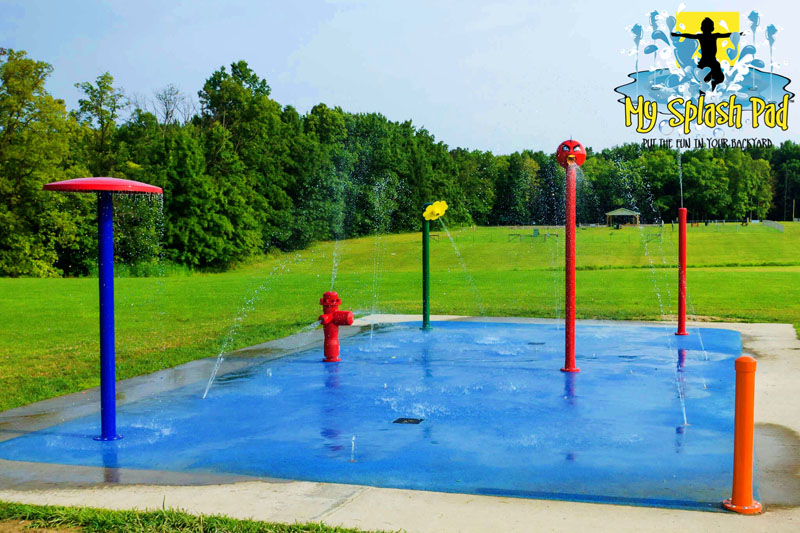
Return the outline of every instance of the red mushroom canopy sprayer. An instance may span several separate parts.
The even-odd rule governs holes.
[[[339,326],[349,326],[353,324],[354,317],[352,311],[342,311],[337,308],[341,305],[341,300],[338,294],[332,290],[324,293],[320,301],[323,308],[323,314],[319,316],[319,321],[323,325],[324,339],[324,362],[339,362]]]
[[[566,187],[565,258],[566,262],[565,267],[565,365],[561,370],[565,372],[580,372],[575,363],[575,239],[576,217],[576,175],[577,167],[583,164],[586,158],[585,148],[579,142],[570,139],[561,143],[557,149],[556,158],[559,164],[566,169]]]

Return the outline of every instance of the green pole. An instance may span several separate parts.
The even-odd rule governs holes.
[[[430,276],[429,253],[429,229],[430,223],[427,219],[423,219],[422,252],[423,295],[422,306],[423,304],[423,321],[422,330],[431,330],[430,319]],[[423,210],[432,204],[428,203],[423,206]]]

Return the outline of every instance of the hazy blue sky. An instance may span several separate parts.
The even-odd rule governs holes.
[[[634,69],[634,59],[626,52],[634,46],[628,28],[635,23],[646,26],[650,10],[675,12],[681,3],[567,0],[561,1],[354,1],[188,1],[0,0],[0,46],[26,50],[31,57],[51,63],[55,69],[47,88],[74,108],[80,93],[72,86],[109,70],[127,94],[149,94],[171,82],[194,97],[206,78],[218,67],[242,58],[271,85],[273,98],[304,113],[319,101],[354,112],[379,111],[392,120],[411,119],[449,145],[506,153],[525,148],[553,150],[562,139],[572,136],[596,148],[642,138],[624,126],[623,108],[612,89],[626,82],[626,75]],[[774,59],[781,64],[780,73],[795,80],[800,59],[800,9],[789,2],[686,2],[686,11],[740,11],[742,27],[750,10],[759,10],[764,24],[778,25]],[[797,114],[790,105],[789,132],[728,132],[728,137],[755,136],[798,140]]]

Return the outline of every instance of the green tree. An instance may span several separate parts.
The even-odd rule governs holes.
[[[55,99],[45,90],[45,81],[52,71],[50,64],[28,58],[25,52],[0,49],[0,229],[0,275],[13,276],[29,275],[38,276],[58,275],[62,271],[57,267],[59,247],[70,248],[77,241],[81,241],[81,215],[87,216],[85,200],[43,191],[42,186],[46,183],[73,176],[63,164],[69,155],[69,137],[75,126],[67,113],[63,101]],[[76,216],[72,216],[72,208],[77,210]]]
[[[216,123],[206,135],[206,172],[212,179],[216,197],[213,205],[207,204],[209,217],[205,217],[205,231],[216,237],[216,251],[207,264],[217,267],[227,266],[245,258],[260,253],[262,249],[262,232],[259,224],[258,207],[263,203],[256,192],[246,169],[233,147],[230,132]]]
[[[193,267],[223,269],[260,251],[260,231],[249,199],[252,189],[247,187],[243,166],[232,148],[229,132],[217,124],[213,126],[204,139],[195,126],[184,126],[168,139],[170,156],[167,172],[169,186],[165,191],[167,225],[165,239],[170,259]],[[203,152],[213,154],[213,159],[207,163]]]
[[[682,169],[684,188],[684,204],[692,219],[724,218],[729,211],[731,200],[729,192],[729,185],[728,170],[724,160],[716,156],[715,151],[702,149],[685,152],[682,158]]]
[[[332,109],[328,108],[323,102],[314,106],[309,113],[305,116],[303,121],[304,131],[309,134],[314,136],[317,142],[326,146],[335,147],[342,145],[347,135],[347,130],[344,115],[340,108]]]
[[[232,64],[230,73],[223,66],[209,77],[199,95],[203,111],[200,121],[203,125],[207,136],[217,125],[230,134],[224,143],[219,143],[221,130],[215,130],[216,140],[206,143],[207,164],[211,164],[218,159],[218,154],[208,149],[218,149],[223,146],[231,148],[242,166],[243,181],[252,193],[247,195],[260,228],[262,248],[267,249],[274,246],[283,248],[290,247],[292,236],[292,213],[293,203],[289,192],[295,189],[294,176],[286,170],[290,163],[291,129],[284,126],[281,106],[269,97],[270,89],[266,81],[258,77],[243,60]]]
[[[293,203],[291,244],[295,247],[305,247],[315,240],[328,239],[340,236],[344,225],[343,210],[345,206],[344,199],[350,168],[344,149],[344,143],[347,133],[344,114],[340,108],[330,109],[324,104],[318,104],[302,119],[290,105],[283,110],[283,122],[290,133],[289,173],[293,176],[294,188],[289,192]],[[390,221],[386,221],[387,229]]]
[[[676,152],[663,149],[656,149],[643,152],[641,157],[643,162],[645,177],[651,195],[654,219],[671,220],[677,216],[677,210],[680,206],[680,187]]]
[[[205,164],[200,136],[193,125],[178,130],[169,140],[169,148],[170,156],[166,172],[169,185],[164,191],[165,210],[168,222],[166,227],[165,242],[167,249],[167,255],[171,260],[194,267],[211,265],[223,261],[219,252],[220,245],[213,236],[218,227],[213,219],[214,213],[208,209],[215,210],[219,194],[212,179],[205,175]]]
[[[203,117],[212,122],[217,122],[225,128],[235,132],[252,120],[254,111],[253,104],[259,99],[269,97],[271,90],[265,79],[260,79],[255,72],[251,70],[245,61],[241,60],[231,64],[231,73],[227,71],[225,66],[214,72],[206,81],[202,89],[198,93],[203,111]]]
[[[786,141],[774,150],[771,165],[773,171],[774,185],[774,207],[771,216],[779,220],[789,220],[792,216],[792,201],[800,202],[800,145],[791,141]]]
[[[557,163],[553,154],[546,155],[540,153],[536,155],[539,166],[536,189],[533,200],[533,206],[532,221],[539,225],[549,225],[564,224],[565,220],[565,171]]]
[[[517,225],[528,224],[532,222],[531,205],[534,201],[534,192],[537,188],[536,183],[538,164],[527,155],[516,152],[508,156],[508,165],[505,171],[499,175],[496,184],[496,194],[494,207],[496,220],[502,225]]]
[[[718,150],[719,156],[724,159],[728,177],[730,203],[725,218],[760,218],[766,216],[772,199],[772,184],[769,163],[761,159],[753,160],[749,153],[738,149]]]
[[[90,82],[76,83],[75,87],[81,90],[85,97],[79,100],[79,109],[76,114],[79,121],[91,129],[90,144],[88,151],[88,167],[94,176],[108,176],[114,167],[115,157],[112,145],[120,112],[127,104],[123,91],[113,86],[113,77],[107,72],[97,77],[94,84]]]
[[[464,149],[458,148],[449,152],[455,163],[456,169],[455,180],[459,187],[461,196],[472,220],[478,225],[486,225],[490,223],[492,209],[495,202],[495,185],[498,175],[498,167],[496,157],[490,152],[481,152],[477,150],[470,152]]]
[[[347,134],[343,148],[346,155],[338,155],[335,162],[337,169],[343,179],[336,198],[340,199],[341,226],[334,226],[334,237],[339,238],[370,234],[376,232],[375,201],[371,196],[375,184],[382,180],[392,184],[398,192],[397,203],[390,214],[391,222],[386,224],[396,230],[415,229],[412,211],[417,204],[421,209],[423,193],[414,192],[410,182],[414,179],[410,155],[414,141],[412,128],[408,125],[402,126],[390,122],[380,114],[345,114]]]

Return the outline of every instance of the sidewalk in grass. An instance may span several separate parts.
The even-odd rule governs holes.
[[[711,531],[800,531],[800,393],[800,343],[791,324],[704,323],[689,326],[735,329],[741,333],[744,350],[758,359],[756,386],[756,452],[761,493],[766,512],[758,517],[664,509],[427,492],[322,483],[260,479],[237,476],[215,476],[99,468],[0,461],[0,500],[28,503],[101,507],[116,509],[159,509],[163,506],[192,512],[288,523],[313,521],[358,528],[415,531],[515,531],[585,529],[616,531],[664,530]],[[0,440],[6,439],[98,410],[96,390],[49,400],[0,414]],[[121,404],[161,391],[205,378],[214,362],[212,358],[118,383]],[[238,356],[280,356],[321,342],[321,331],[310,331],[235,352]],[[358,328],[343,328],[352,335],[373,324],[422,319],[416,315],[374,315],[357,320]],[[555,322],[545,319],[438,316],[433,320],[525,322]],[[603,321],[579,321],[579,324],[609,324]]]

